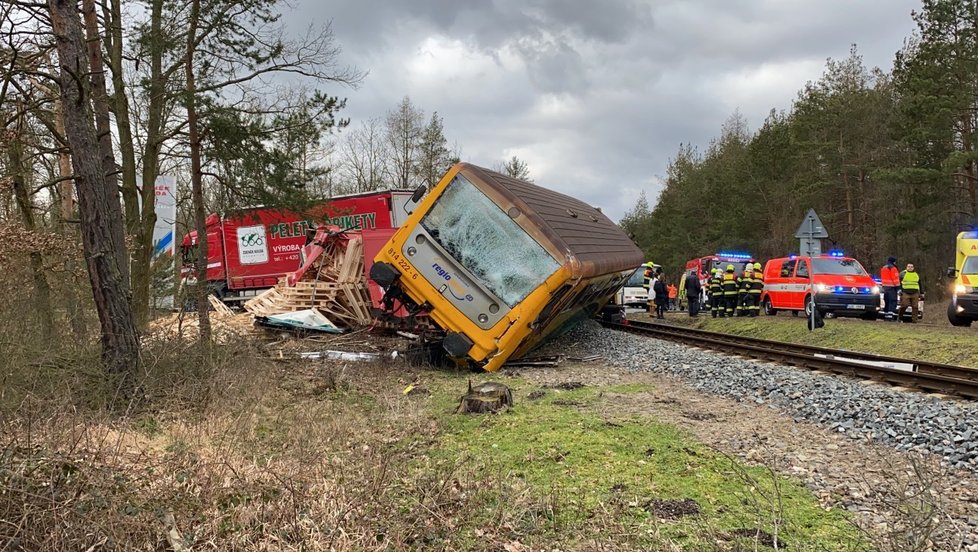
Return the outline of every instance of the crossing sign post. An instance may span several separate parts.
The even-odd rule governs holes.
[[[799,239],[799,254],[805,256],[816,256],[821,255],[821,240],[829,237],[827,230],[813,208],[810,208],[806,214],[804,219],[795,234],[795,238]]]

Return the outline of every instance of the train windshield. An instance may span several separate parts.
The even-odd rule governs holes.
[[[867,274],[863,267],[855,259],[833,258],[811,258],[813,274],[832,275],[857,275],[866,276]]]
[[[961,273],[971,275],[978,275],[978,256],[971,256],[966,258],[962,266]]]
[[[420,223],[432,238],[487,288],[509,306],[514,307],[559,268],[558,262],[538,243],[498,206],[462,176],[457,176],[448,186]]]

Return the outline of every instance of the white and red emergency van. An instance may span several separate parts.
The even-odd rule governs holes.
[[[207,280],[215,295],[225,301],[231,301],[247,299],[276,284],[280,278],[300,267],[300,251],[306,242],[308,230],[322,224],[332,224],[342,229],[356,229],[364,232],[365,258],[372,262],[373,256],[408,217],[407,206],[413,191],[389,190],[334,197],[302,213],[272,208],[255,208],[243,210],[227,216],[212,214],[206,218],[208,253]],[[181,277],[186,284],[195,281],[194,268],[197,232],[192,230],[184,238],[181,245],[182,260]]]
[[[769,260],[764,266],[764,284],[761,303],[766,314],[773,315],[782,310],[810,313],[812,302],[822,315],[831,313],[837,316],[859,316],[866,319],[876,319],[880,309],[880,287],[858,261],[836,250],[825,255],[809,257],[793,255]]]

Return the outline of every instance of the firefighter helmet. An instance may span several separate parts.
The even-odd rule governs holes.
[[[733,264],[728,264],[726,268],[726,271],[728,272],[732,272],[736,269],[735,268]]]
[[[761,265],[759,262],[755,262],[753,266],[755,270],[761,270]]]

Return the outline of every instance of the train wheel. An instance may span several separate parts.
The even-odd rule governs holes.
[[[774,308],[771,302],[770,297],[766,297],[763,304],[765,314],[769,316],[775,316],[778,312],[778,310]]]

